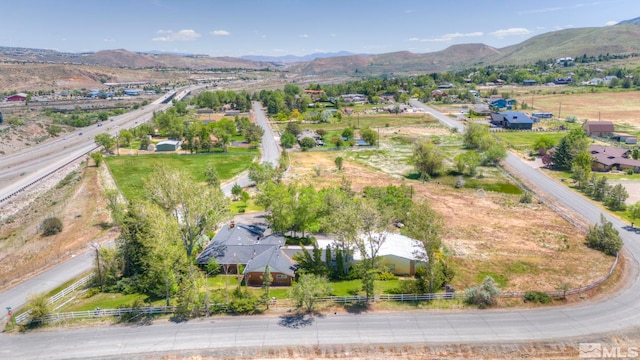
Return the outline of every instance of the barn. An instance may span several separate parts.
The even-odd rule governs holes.
[[[6,97],[5,101],[6,100],[8,102],[20,102],[25,101],[28,95],[24,93],[19,93]]]

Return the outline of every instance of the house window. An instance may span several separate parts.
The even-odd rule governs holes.
[[[276,277],[276,279],[287,279],[287,276],[283,274],[277,274]]]

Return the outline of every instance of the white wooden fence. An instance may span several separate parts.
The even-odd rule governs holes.
[[[88,275],[75,282],[68,287],[53,296],[47,301],[48,305],[52,305],[78,289],[87,285],[92,279],[94,275]],[[31,314],[31,310],[28,310],[20,314],[15,317],[16,323],[21,324],[27,323]]]

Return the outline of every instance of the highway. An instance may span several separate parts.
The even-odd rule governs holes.
[[[152,103],[130,112],[112,118],[95,125],[80,129],[51,141],[48,141],[16,153],[0,157],[0,201],[7,199],[10,195],[58,169],[69,162],[97,148],[94,139],[97,134],[107,132],[115,136],[120,130],[133,127],[138,123],[146,122],[152,118],[155,111],[163,111],[173,105],[161,103],[174,93],[179,100],[194,88],[182,88],[164,95]]]
[[[247,353],[248,349],[266,348],[272,346],[302,346],[348,344],[386,344],[397,343],[436,344],[511,343],[565,339],[590,339],[597,335],[634,329],[640,326],[640,284],[637,280],[640,251],[638,235],[626,231],[620,221],[610,218],[622,236],[629,261],[630,280],[625,288],[605,299],[568,306],[558,306],[533,309],[499,309],[459,311],[436,311],[386,312],[330,314],[304,319],[286,318],[278,316],[226,317],[214,317],[176,324],[161,322],[147,326],[113,326],[109,327],[36,332],[17,336],[0,336],[0,358],[49,359],[103,357],[120,357],[161,352],[217,349],[232,357]],[[506,161],[543,190],[550,193],[566,206],[579,212],[592,222],[598,222],[601,212],[595,205],[510,154]]]

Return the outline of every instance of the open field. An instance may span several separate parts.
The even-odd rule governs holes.
[[[462,289],[480,282],[485,275],[493,275],[507,291],[554,290],[563,282],[568,282],[574,287],[590,283],[606,273],[614,259],[584,246],[584,234],[547,207],[540,204],[519,204],[519,196],[488,191],[480,193],[473,189],[456,189],[448,184],[433,182],[424,183],[392,176],[372,166],[365,165],[343,152],[291,152],[291,172],[296,181],[312,183],[317,187],[338,186],[343,176],[350,181],[354,190],[360,190],[365,186],[412,185],[416,196],[428,199],[435,210],[443,216],[447,229],[443,237],[444,251],[452,255],[457,274],[452,285],[457,289]],[[339,155],[345,158],[343,171],[338,172],[333,161]],[[320,176],[316,175],[316,166],[321,168]]]
[[[623,91],[618,92],[589,93],[583,94],[562,94],[534,95],[534,110],[529,108],[528,112],[541,111],[553,113],[557,117],[565,118],[568,116],[576,116],[580,122],[586,119],[594,121],[596,120],[611,121],[615,124],[628,124],[634,127],[640,128],[640,103],[638,100],[640,97],[640,91]],[[524,102],[531,104],[531,94],[519,94],[515,94],[515,99],[519,102]]]
[[[327,123],[300,123],[300,128],[303,129],[318,130],[316,129],[334,130],[343,129],[352,126],[358,128],[370,128],[374,129],[381,128],[414,127],[435,127],[442,128],[443,126],[436,120],[427,114],[398,115],[392,114],[372,115],[354,114],[352,115],[344,115],[341,121],[335,121]],[[284,131],[287,125],[287,122],[275,122],[275,130]]]
[[[152,177],[154,170],[160,164],[164,164],[171,168],[181,169],[189,173],[196,182],[205,182],[205,170],[209,164],[213,165],[222,180],[230,179],[244,171],[248,168],[257,154],[257,150],[230,148],[228,153],[217,152],[213,153],[187,154],[154,154],[135,156],[123,156],[107,157],[106,161],[119,187],[127,199],[140,199],[144,197],[143,186],[145,179]]]

